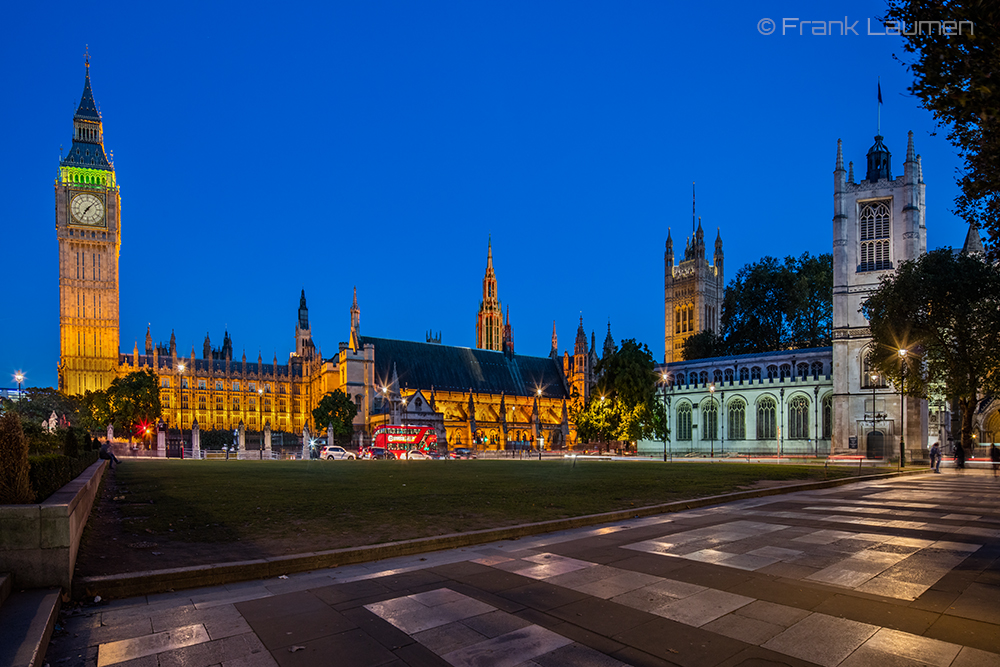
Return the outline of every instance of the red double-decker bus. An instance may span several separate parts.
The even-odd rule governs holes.
[[[382,447],[389,451],[398,459],[405,458],[408,451],[417,450],[426,453],[437,451],[437,436],[434,427],[394,425],[384,425],[374,428],[374,447]]]

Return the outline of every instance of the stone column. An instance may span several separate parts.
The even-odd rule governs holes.
[[[267,459],[271,459],[272,455],[272,450],[271,431],[270,422],[266,421],[264,425],[264,449],[263,458]]]
[[[327,442],[328,446],[332,446],[334,443],[334,434],[333,430],[332,423],[328,423],[327,432]]]
[[[162,458],[166,456],[165,452],[166,448],[165,444],[166,436],[166,425],[161,419],[157,424],[157,441],[156,456]]]
[[[238,448],[237,457],[240,461],[246,458],[245,440],[245,427],[241,419],[238,425],[237,432]]]
[[[108,424],[107,429],[107,439],[109,446],[113,444],[114,440],[114,431],[113,424]]]
[[[309,456],[309,450],[310,434],[308,424],[303,426],[302,441],[302,447],[301,460],[308,460]]]
[[[192,459],[201,459],[200,442],[200,429],[196,418],[192,425]]]

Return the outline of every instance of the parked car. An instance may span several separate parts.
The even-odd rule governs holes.
[[[426,460],[435,458],[427,452],[417,449],[413,449],[405,452],[404,458],[412,460]]]
[[[373,460],[393,460],[396,458],[394,454],[385,448],[379,447],[368,447],[362,451],[361,458]]]
[[[453,459],[472,459],[476,458],[475,452],[468,448],[456,448],[450,452],[450,457]]]
[[[320,458],[330,460],[353,460],[357,458],[355,453],[349,451],[340,446],[332,445],[322,446],[320,450]]]

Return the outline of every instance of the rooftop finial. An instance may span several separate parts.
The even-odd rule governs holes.
[[[89,44],[85,44],[85,55],[84,53],[85,60],[85,64],[89,69],[89,62],[90,58],[89,51]]]

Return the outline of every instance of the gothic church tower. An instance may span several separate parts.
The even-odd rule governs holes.
[[[707,261],[704,234],[700,219],[695,214],[695,203],[693,191],[692,206],[692,223],[693,237],[687,240],[683,260],[675,265],[672,239],[669,228],[665,252],[665,364],[683,360],[683,345],[685,340],[694,334],[707,330],[718,332],[724,295],[724,255],[721,234],[718,230],[714,246],[713,264]]]
[[[104,151],[102,120],[92,93],[88,57],[82,98],[73,119],[73,141],[69,153],[60,163],[59,176],[55,183],[56,230],[59,250],[60,320],[60,361],[58,369],[59,389],[69,394],[82,394],[87,390],[105,390],[117,374],[119,355],[119,309],[120,195],[113,166]]]
[[[503,313],[497,294],[497,283],[493,267],[491,238],[488,244],[488,254],[486,271],[483,281],[483,294],[477,318],[476,331],[476,348],[501,351],[503,347]]]
[[[898,442],[902,431],[898,388],[888,385],[882,377],[872,378],[867,359],[870,342],[868,323],[860,309],[867,296],[878,286],[880,278],[893,271],[902,261],[915,259],[926,252],[925,193],[920,157],[914,153],[913,135],[909,132],[903,175],[893,179],[891,173],[891,155],[879,134],[868,152],[866,178],[855,184],[852,162],[849,172],[844,168],[842,142],[838,139],[834,180],[833,255],[833,376],[834,380],[832,453],[858,453],[876,456],[898,454]],[[909,449],[920,449],[927,441],[927,417],[926,400],[906,398],[905,441]],[[848,449],[854,436],[858,443],[858,450]]]

